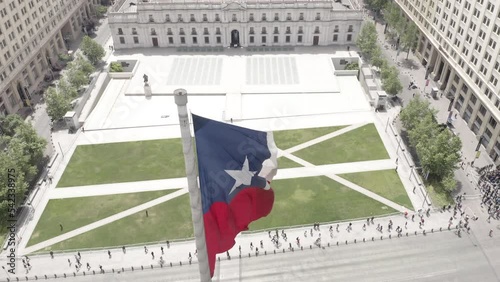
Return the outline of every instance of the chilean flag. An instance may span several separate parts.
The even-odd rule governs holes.
[[[266,216],[271,212],[274,201],[274,193],[270,186],[270,181],[277,171],[277,150],[272,133],[253,130],[192,115],[195,134],[203,212],[206,242],[211,276],[214,272],[216,254],[225,252],[234,246],[236,235],[242,231],[247,230],[251,222]]]

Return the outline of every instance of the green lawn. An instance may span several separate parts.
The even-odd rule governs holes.
[[[279,227],[349,219],[383,215],[396,212],[391,208],[344,186],[324,176],[282,180],[275,180],[272,185],[275,192],[275,204],[270,215],[251,224],[249,229],[256,230]],[[190,208],[188,195],[187,194],[148,209],[150,216],[146,218],[142,212],[122,219],[46,248],[44,251],[53,250],[73,250],[86,248],[107,247],[193,237],[193,233]]]
[[[392,170],[386,170],[363,172],[345,174],[339,175],[339,176],[373,192],[405,207],[413,210],[413,206],[399,177],[396,171],[391,169]]]
[[[188,194],[178,197],[148,209],[149,217],[145,216],[144,212],[137,213],[93,230],[56,244],[45,249],[45,251],[52,250],[72,250],[88,248],[119,246],[130,244],[147,242],[171,240],[174,239],[194,237],[189,198]]]
[[[334,164],[339,163],[386,159],[390,158],[388,154],[374,124],[369,124],[345,133],[312,146],[303,149],[294,153],[294,155],[316,165]]]
[[[28,243],[28,246],[33,245],[99,220],[130,208],[176,191],[177,190],[164,190],[162,191],[157,191],[134,193],[103,196],[98,196],[50,200],[45,208],[41,217]],[[63,224],[63,231],[61,232],[59,224]]]
[[[285,150],[291,148],[295,146],[311,140],[322,136],[338,130],[346,126],[335,126],[333,127],[324,127],[303,129],[291,130],[277,131],[273,132],[275,142],[278,148]]]
[[[301,167],[303,166],[299,164],[286,157],[281,157],[277,159],[278,163],[278,167],[279,169],[284,168],[292,168]]]
[[[185,176],[184,159],[180,139],[163,139],[157,140],[87,145],[78,146],[75,151],[58,184],[58,187],[67,187],[99,184],[138,181],[181,177]]]
[[[308,224],[315,222],[323,222],[352,219],[357,218],[365,218],[371,216],[377,216],[395,212],[395,210],[358,192],[346,187],[339,183],[324,176],[281,180],[273,181],[273,188],[275,192],[275,201],[273,209],[270,215],[251,224],[249,229],[256,230],[278,227]]]

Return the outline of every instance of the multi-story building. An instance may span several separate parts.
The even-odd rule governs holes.
[[[398,4],[409,18],[416,23],[421,32],[416,53],[427,67],[429,78],[437,81],[440,88],[449,97],[454,99],[452,106],[456,109],[480,141],[496,164],[500,164],[500,83],[500,2],[493,0],[396,0]]]
[[[99,0],[0,0],[0,115],[16,113],[21,107],[30,105],[31,93],[37,89],[39,84],[58,60],[58,55],[66,53],[65,40],[74,40],[82,31],[82,26],[85,20],[90,18],[93,12],[92,4],[97,4]]]
[[[282,0],[278,1],[260,0],[242,0],[238,1],[220,0],[117,0],[109,14],[109,22],[116,49],[142,47],[198,47],[211,46],[237,47],[260,46],[288,46],[341,45],[354,43],[362,22],[362,13],[356,0]]]

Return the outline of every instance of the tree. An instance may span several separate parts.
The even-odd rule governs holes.
[[[89,37],[88,36],[84,36],[82,41],[81,48],[84,54],[93,65],[97,64],[104,56],[105,54],[104,48],[99,44]]]
[[[456,189],[457,185],[457,181],[454,178],[453,174],[451,173],[450,173],[443,178],[441,182],[442,184],[443,189],[448,192],[452,192]]]
[[[79,53],[76,58],[74,62],[71,64],[71,68],[75,68],[83,72],[88,76],[94,72],[95,71],[95,67],[86,59],[81,55]]]
[[[374,51],[378,46],[377,43],[377,35],[375,25],[371,22],[365,22],[357,39],[356,44],[363,54],[369,58],[371,58]]]
[[[69,83],[76,89],[80,89],[83,85],[87,85],[89,81],[89,77],[82,71],[81,70],[72,68],[73,69],[69,69],[66,73],[66,78]]]
[[[426,100],[420,99],[418,95],[414,99],[410,100],[406,107],[401,111],[400,115],[400,119],[402,123],[404,128],[408,131],[410,131],[420,122],[427,116],[431,116],[433,117],[437,114],[437,110],[430,108],[430,103]]]
[[[70,99],[66,96],[62,94],[52,87],[50,87],[46,90],[46,94],[47,113],[51,118],[52,120],[56,121],[62,119],[66,113],[71,110]]]
[[[102,18],[107,11],[107,7],[102,5],[99,5],[95,8],[96,12],[98,18]]]
[[[407,58],[405,59],[408,59],[409,53],[411,50],[415,48],[417,43],[418,43],[418,36],[417,38],[418,32],[418,27],[412,22],[408,22],[405,27],[404,31],[401,37],[401,41],[400,42],[403,47],[403,50],[406,50],[407,54]]]
[[[389,0],[366,0],[367,5],[373,10],[377,12],[378,12],[384,8],[388,1]]]
[[[346,65],[345,70],[359,70],[359,64],[355,62],[351,63],[350,63]]]
[[[391,75],[384,79],[382,79],[382,87],[385,92],[391,95],[397,95],[403,88],[403,87],[401,83],[397,74],[391,74]]]
[[[79,96],[77,89],[70,83],[68,81],[67,77],[64,77],[60,79],[58,84],[57,87],[57,91],[68,98],[69,99],[73,99]]]
[[[402,17],[400,8],[399,8],[395,2],[391,1],[390,1],[385,5],[384,12],[384,18],[387,23],[390,27],[396,29],[396,31],[398,27],[401,23]]]
[[[386,68],[387,64],[387,61],[384,57],[383,59],[382,53],[380,47],[376,46],[378,47],[374,49],[372,54],[371,63],[372,65],[381,69],[384,67]]]
[[[122,63],[116,62],[111,62],[110,67],[110,72],[123,72],[123,68],[121,64]]]

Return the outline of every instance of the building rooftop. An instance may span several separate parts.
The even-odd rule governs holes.
[[[171,4],[184,4],[188,5],[199,4],[203,4],[220,5],[224,7],[232,3],[235,3],[249,6],[263,4],[261,5],[270,4],[308,4],[316,2],[317,3],[331,4],[334,10],[342,10],[359,9],[358,0],[241,0],[237,1],[231,0],[125,0],[121,1],[117,1],[115,9],[119,12],[124,13],[135,13],[137,10],[137,5],[150,4],[166,5]]]

